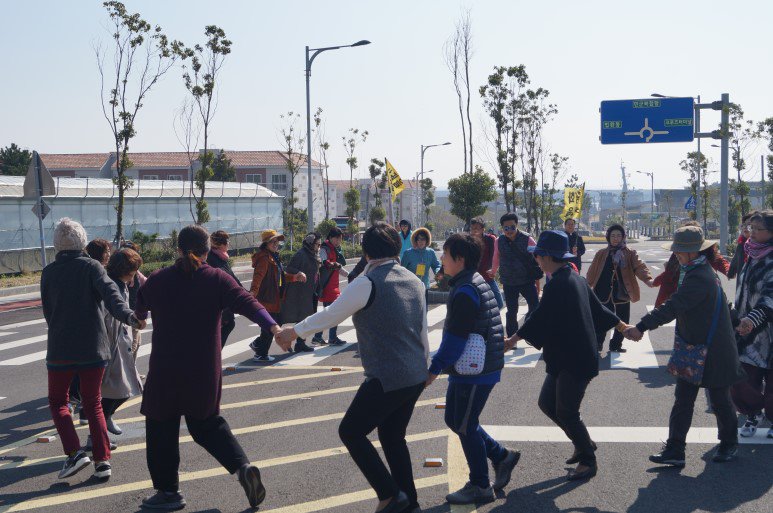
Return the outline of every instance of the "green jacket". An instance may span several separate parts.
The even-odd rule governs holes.
[[[745,379],[745,374],[740,365],[736,343],[729,310],[724,292],[717,285],[716,274],[707,262],[687,272],[682,283],[674,294],[663,304],[642,318],[640,325],[651,330],[668,323],[675,319],[677,328],[683,339],[689,343],[705,343],[709,332],[716,303],[717,293],[722,293],[720,315],[715,333],[708,350],[701,387],[710,388],[726,387]]]

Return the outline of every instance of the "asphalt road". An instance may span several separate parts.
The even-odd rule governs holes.
[[[768,425],[752,440],[741,447],[739,460],[723,466],[709,462],[716,440],[715,418],[707,413],[704,395],[698,397],[685,470],[661,469],[646,460],[667,437],[667,420],[673,398],[673,379],[664,371],[675,328],[667,326],[651,333],[640,343],[626,342],[629,352],[623,355],[602,354],[601,373],[589,386],[581,413],[598,445],[599,476],[586,483],[567,483],[565,459],[573,452],[570,444],[535,406],[545,371],[538,351],[522,348],[508,356],[508,364],[481,418],[493,435],[523,454],[510,485],[496,502],[476,509],[482,512],[654,512],[685,513],[700,512],[773,512],[772,473],[773,441],[763,438]],[[241,317],[224,353],[223,413],[248,454],[261,469],[269,493],[260,510],[274,512],[369,512],[375,509],[373,494],[337,437],[337,425],[362,379],[351,320],[338,331],[342,338],[353,343],[341,348],[322,348],[311,354],[281,357],[276,346],[270,351],[280,357],[272,366],[253,364],[247,344],[259,330]],[[45,327],[38,307],[0,313],[0,511],[136,512],[142,498],[152,492],[145,463],[144,428],[136,398],[115,415],[125,434],[114,438],[121,445],[113,454],[113,477],[106,483],[98,483],[87,470],[65,481],[55,479],[62,462],[60,441],[36,443],[38,435],[52,433],[46,396]],[[475,511],[472,507],[451,508],[443,502],[445,494],[465,483],[467,470],[458,442],[443,424],[443,411],[434,406],[444,400],[445,381],[438,380],[422,394],[409,428],[409,442],[420,499],[424,512]],[[214,512],[248,511],[243,492],[234,477],[226,474],[210,456],[188,438],[181,438],[181,488],[188,502],[187,511]],[[652,242],[633,245],[655,274],[660,273],[669,254]],[[433,306],[428,315],[433,348],[438,346],[445,307]],[[634,323],[654,304],[656,291],[643,287],[642,300],[631,307]],[[424,468],[424,458],[443,458],[442,468]],[[147,372],[147,352],[138,358],[141,373]],[[589,244],[588,261],[600,246]],[[86,427],[78,430],[85,441]],[[732,294],[734,282],[725,289]]]

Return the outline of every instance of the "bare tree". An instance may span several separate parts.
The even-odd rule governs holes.
[[[297,201],[295,194],[297,190],[295,183],[302,164],[306,161],[302,151],[306,141],[305,136],[298,130],[297,125],[301,118],[300,114],[291,111],[286,114],[279,115],[284,123],[280,130],[283,147],[283,155],[286,161],[286,166],[290,175],[289,194],[289,198],[285,201],[289,208],[289,221],[287,215],[285,215],[286,225],[285,229],[289,231],[291,250],[293,246],[296,218],[296,210],[295,205]],[[306,215],[313,215],[310,211]]]
[[[318,108],[313,117],[315,129],[316,145],[320,161],[323,167],[324,176],[323,181],[323,194],[325,214],[325,220],[330,219],[329,177],[328,171],[329,167],[328,162],[327,155],[330,145],[326,138],[325,123],[322,117],[323,108]]]
[[[469,9],[462,14],[456,25],[453,33],[445,43],[443,51],[446,64],[453,77],[454,86],[457,96],[462,133],[464,160],[464,172],[472,173],[474,168],[473,163],[473,139],[472,122],[470,116],[470,106],[471,98],[470,89],[469,68],[473,53],[471,20]]]
[[[194,116],[195,106],[191,99],[186,98],[181,106],[178,110],[173,123],[173,129],[179,143],[185,152],[189,165],[189,208],[194,223],[197,218],[194,207],[195,202],[194,183],[195,170],[194,165],[198,158],[198,146],[201,134],[201,126],[200,119],[196,116]]]
[[[225,58],[231,51],[231,41],[227,39],[224,30],[214,25],[207,25],[205,29],[206,42],[203,47],[197,43],[193,49],[185,48],[186,57],[191,57],[191,68],[192,74],[188,71],[184,72],[183,77],[186,89],[190,92],[193,102],[197,108],[203,134],[203,153],[199,158],[201,165],[195,176],[195,184],[200,193],[196,198],[196,224],[205,224],[210,218],[205,198],[206,182],[212,178],[213,173],[212,166],[214,159],[214,154],[209,151],[209,131],[216,112],[215,89]]]
[[[137,116],[149,92],[172,67],[178,58],[185,58],[184,45],[178,41],[169,41],[159,25],[153,27],[137,13],[130,14],[123,3],[116,1],[103,2],[110,19],[110,33],[112,41],[112,66],[106,67],[107,51],[100,46],[94,47],[101,81],[100,95],[103,113],[112,132],[115,148],[117,176],[112,180],[118,189],[118,202],[116,206],[116,231],[114,240],[117,244],[123,238],[123,214],[125,193],[134,184],[125,174],[132,164],[128,156],[129,141],[137,135],[136,124]]]

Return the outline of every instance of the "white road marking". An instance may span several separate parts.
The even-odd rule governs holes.
[[[652,344],[649,338],[649,334],[645,332],[642,339],[638,342],[629,341],[625,346],[627,351],[624,353],[610,352],[611,369],[641,369],[658,368],[659,366]]]
[[[669,427],[646,427],[612,426],[599,427],[589,426],[588,430],[594,442],[611,443],[659,443],[668,438]],[[493,438],[499,441],[522,442],[570,442],[563,430],[556,426],[518,426],[484,425],[484,429]],[[692,427],[688,433],[687,443],[717,445],[717,427]],[[759,430],[754,437],[739,437],[739,444],[745,444],[773,445],[773,439],[766,438],[766,430]]]
[[[646,306],[648,313],[654,310],[655,309],[654,305],[648,305]],[[675,327],[675,320],[672,321],[662,326]]]
[[[519,346],[514,350],[505,354],[505,368],[512,368],[519,367],[524,368],[534,368],[542,357],[542,352],[527,344],[523,341],[519,341]]]
[[[0,361],[0,366],[13,366],[22,365],[30,363],[37,361],[44,360],[47,352],[46,350],[42,350],[44,351],[37,352],[14,358],[2,361]]]
[[[341,345],[331,345],[318,347],[312,352],[297,353],[274,364],[274,366],[281,367],[291,365],[297,365],[308,366],[317,364],[329,357],[334,355],[356,344],[352,342]]]
[[[656,270],[660,270],[661,269],[657,266],[653,265],[651,267]]]
[[[31,337],[17,340],[0,344],[0,351],[17,347],[20,347],[44,341],[46,341],[48,337],[47,335],[41,335],[39,336]]]
[[[2,337],[16,334],[18,332],[12,332],[8,331],[10,332],[0,332],[0,337]]]
[[[38,324],[45,323],[45,318],[40,318],[42,319],[38,319],[10,324],[4,325],[0,325],[0,329],[5,330],[18,328],[23,327],[30,326]]]

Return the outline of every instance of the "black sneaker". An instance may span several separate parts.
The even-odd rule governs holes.
[[[314,336],[312,339],[312,344],[317,345],[327,345],[328,343],[321,337]]]
[[[682,449],[678,449],[667,443],[663,445],[661,452],[650,456],[649,460],[654,463],[674,466],[675,467],[685,467],[685,451]]]
[[[80,408],[78,413],[79,419],[79,424],[82,425],[88,425],[89,421],[84,412],[82,408]]]
[[[68,457],[65,461],[62,469],[59,473],[57,478],[61,479],[71,477],[91,463],[90,459],[83,450],[79,450],[73,455]]]
[[[513,470],[519,461],[521,455],[519,451],[507,449],[507,455],[502,461],[493,465],[495,473],[495,478],[492,485],[495,490],[502,490],[510,482],[512,473]]]
[[[337,346],[341,346],[346,344],[346,342],[341,339],[337,337],[333,339],[332,338],[329,342],[329,345]]]
[[[622,353],[626,353],[627,351],[627,349],[626,349],[621,346],[622,347],[610,348],[610,352]]]
[[[88,435],[86,443],[82,449],[85,451],[89,452],[93,452],[93,444],[92,440],[91,435]],[[118,446],[117,447],[117,443],[112,440],[110,440],[109,445],[111,451],[116,450]]]
[[[732,461],[736,459],[738,450],[738,443],[720,443],[717,449],[712,458],[712,461],[718,463],[723,463]]]
[[[482,488],[469,482],[467,482],[463,488],[446,496],[446,501],[451,504],[459,505],[470,504],[484,504],[492,502],[496,499],[495,493],[493,487]]]
[[[254,508],[261,504],[265,498],[266,494],[266,489],[262,483],[260,473],[258,468],[252,465],[243,465],[238,472],[238,478],[240,483],[243,487],[251,507]]]
[[[186,502],[183,496],[178,492],[167,492],[159,491],[154,495],[143,499],[141,507],[147,509],[153,509],[173,511],[182,509],[186,506]]]
[[[111,467],[110,463],[106,461],[100,462],[95,462],[95,470],[93,476],[99,479],[106,480],[111,477]]]
[[[296,353],[303,352],[313,352],[314,350],[315,349],[309,346],[304,343],[296,343],[295,346],[294,350]]]

